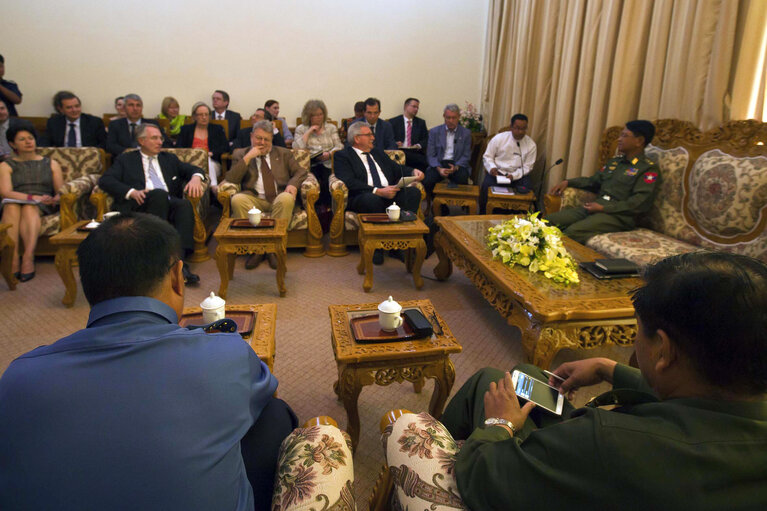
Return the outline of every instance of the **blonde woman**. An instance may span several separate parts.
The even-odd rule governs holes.
[[[302,111],[302,124],[296,128],[293,145],[294,148],[307,149],[313,153],[311,171],[317,178],[320,183],[321,191],[317,205],[326,208],[330,207],[329,179],[331,168],[330,154],[343,148],[336,126],[327,121],[327,108],[322,100],[313,99],[306,102]]]
[[[157,117],[161,119],[167,119],[169,122],[169,136],[174,139],[179,135],[181,127],[186,123],[187,116],[179,114],[180,108],[178,101],[174,98],[169,96],[163,99],[161,106],[161,112]]]

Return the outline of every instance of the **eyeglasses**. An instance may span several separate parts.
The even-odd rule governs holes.
[[[272,138],[264,137],[260,137],[257,136],[253,137],[253,139],[258,142],[272,142]]]
[[[371,133],[361,133],[357,135],[355,136],[375,136]]]

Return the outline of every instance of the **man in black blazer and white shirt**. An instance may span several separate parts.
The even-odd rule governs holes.
[[[235,111],[228,110],[230,99],[228,93],[222,90],[216,90],[212,96],[212,102],[213,110],[211,120],[217,120],[224,119],[228,121],[228,139],[231,147],[237,138],[241,120],[241,115]]]
[[[102,119],[91,115],[82,113],[80,99],[70,91],[63,91],[56,95],[55,106],[61,115],[55,115],[48,119],[45,138],[43,142],[45,146],[60,147],[96,147],[104,149],[106,145],[106,133]]]
[[[157,120],[143,118],[143,100],[136,94],[127,94],[124,98],[126,117],[114,120],[110,122],[108,130],[106,150],[114,156],[118,156],[128,149],[136,148],[138,145],[135,135],[136,130],[140,125],[148,123],[159,127]],[[170,143],[163,132],[163,147],[170,147]]]
[[[184,191],[192,197],[202,196],[205,177],[202,169],[180,161],[175,155],[162,151],[163,136],[159,127],[145,122],[137,127],[136,136],[140,149],[122,154],[116,158],[113,164],[99,180],[99,186],[114,198],[113,209],[120,212],[137,211],[152,214],[170,222],[180,234],[184,258],[193,252],[194,244],[193,234],[194,224],[194,215],[191,202],[183,197]],[[199,277],[191,272],[186,262],[183,266],[184,277],[188,283],[199,283]]]
[[[420,104],[420,101],[416,98],[408,98],[404,104],[403,115],[396,116],[388,121],[392,127],[397,147],[404,151],[406,156],[406,165],[424,171],[428,168],[428,164],[426,156],[426,150],[429,133],[425,121],[417,116]]]

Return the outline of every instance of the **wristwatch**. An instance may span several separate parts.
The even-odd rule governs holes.
[[[513,434],[517,432],[517,430],[511,421],[505,419],[499,418],[487,418],[484,423],[485,426],[502,425],[508,426],[512,430]]]

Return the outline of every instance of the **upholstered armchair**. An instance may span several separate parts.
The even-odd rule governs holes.
[[[315,208],[315,204],[319,197],[320,186],[315,176],[309,171],[311,166],[311,151],[300,149],[292,149],[293,155],[301,167],[307,170],[308,174],[299,191],[300,201],[297,201],[288,228],[288,234],[287,247],[305,247],[304,256],[309,257],[322,257],[325,253],[322,241],[323,232]],[[240,186],[223,180],[219,185],[217,197],[223,208],[222,219],[231,217],[231,197],[240,191]],[[269,217],[267,212],[264,217]]]
[[[324,416],[311,419],[300,428],[295,429],[281,444],[272,503],[272,509],[276,511],[292,511],[320,509],[338,511],[352,511],[356,509],[353,492],[353,463],[350,436],[338,428],[337,424],[332,418]]]
[[[187,195],[186,198],[192,203],[195,221],[194,230],[194,253],[189,257],[189,262],[200,262],[210,259],[206,246],[207,234],[204,222],[210,205],[208,194],[208,184],[206,181],[203,185],[203,193],[201,197],[191,197]],[[205,176],[208,177],[208,153],[203,149],[175,148],[162,150],[174,154],[182,161],[200,168]],[[103,221],[103,214],[111,210],[112,198],[97,186],[91,195],[91,202],[96,208],[96,220]]]
[[[42,156],[48,157],[58,162],[61,166],[64,184],[59,190],[60,198],[60,212],[41,217],[41,233],[35,252],[40,255],[55,255],[55,247],[48,242],[49,238],[80,220],[93,217],[93,213],[87,201],[105,167],[105,154],[103,150],[92,147],[75,148],[41,147],[36,151]]]
[[[348,188],[333,172],[330,177],[330,190],[332,198],[332,205],[333,215],[330,228],[330,242],[327,255],[338,257],[348,255],[347,245],[357,245],[358,238],[359,221],[355,212],[347,211],[348,203]],[[386,150],[386,154],[395,162],[401,165],[405,165],[405,153],[400,150]],[[416,182],[409,185],[418,187],[421,193],[421,202],[426,198],[426,192],[420,182]],[[418,218],[424,219],[420,204],[417,212]],[[333,153],[330,160],[334,166]]]

